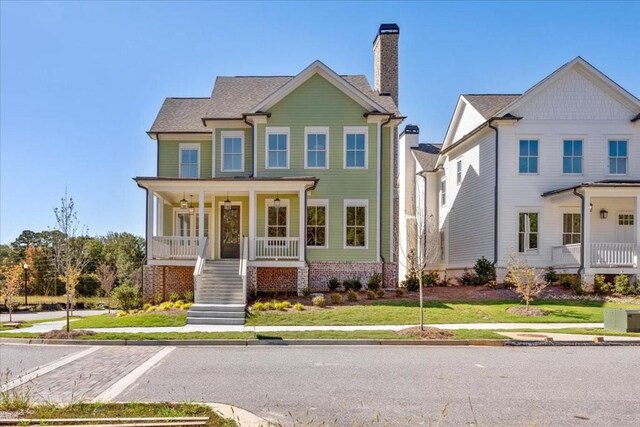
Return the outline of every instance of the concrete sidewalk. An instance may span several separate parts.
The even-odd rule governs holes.
[[[12,321],[30,321],[50,319],[58,319],[66,316],[66,310],[58,310],[56,311],[26,312],[14,312],[12,315]],[[97,315],[106,314],[108,310],[73,310],[73,316],[83,317]],[[0,313],[0,322],[4,323],[9,321],[9,313]]]

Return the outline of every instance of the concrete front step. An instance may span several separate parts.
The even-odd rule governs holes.
[[[231,318],[209,317],[191,317],[187,316],[187,324],[213,325],[244,325],[244,318]]]
[[[189,311],[188,316],[190,318],[235,318],[244,319],[245,315],[245,311],[239,312],[221,312],[199,311]]]

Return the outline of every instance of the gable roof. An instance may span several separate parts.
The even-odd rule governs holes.
[[[465,94],[461,96],[465,99],[487,120],[494,116],[498,112],[521,96],[520,94]]]
[[[423,172],[424,171],[431,171],[436,167],[438,158],[442,145],[443,144],[433,144],[421,143],[416,147],[412,147],[411,151],[414,157],[418,162]]]
[[[208,110],[210,103],[210,98],[166,98],[158,114],[148,133],[168,132],[177,133],[210,133],[211,129],[206,128],[202,123],[201,118]]]

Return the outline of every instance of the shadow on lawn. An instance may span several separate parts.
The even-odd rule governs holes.
[[[373,301],[368,305],[377,306],[401,307],[405,307],[412,308],[419,307],[419,301],[415,300],[376,300],[378,301]],[[453,307],[447,304],[440,301],[431,300],[427,301],[424,301],[424,308],[436,308],[453,310]]]

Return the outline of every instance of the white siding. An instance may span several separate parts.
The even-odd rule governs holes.
[[[465,101],[461,101],[464,105],[459,121],[456,125],[453,138],[452,143],[458,140],[469,133],[474,129],[486,120],[469,104]]]

